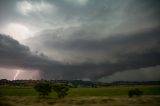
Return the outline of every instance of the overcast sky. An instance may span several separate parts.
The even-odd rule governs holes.
[[[93,80],[106,82],[120,80],[137,81],[160,80],[160,13],[160,0],[1,0],[0,3],[0,79],[4,78],[12,80],[17,79],[72,79]]]

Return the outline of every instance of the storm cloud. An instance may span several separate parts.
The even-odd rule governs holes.
[[[40,54],[32,53],[28,47],[21,44],[20,43],[9,36],[0,34],[0,59],[1,57],[0,62],[0,66],[9,67],[13,67],[30,68],[35,68],[39,67],[44,66],[50,62],[49,59],[42,54]],[[56,62],[52,61],[52,64],[53,62],[56,66]]]
[[[130,44],[131,46],[127,46],[126,49],[128,50],[128,48],[132,48],[132,46],[131,42],[132,40],[133,44],[140,42],[146,44],[144,43],[149,42],[154,39],[154,45],[151,43],[151,47],[141,50],[126,51],[125,49],[123,50],[118,51],[117,54],[112,54],[112,58],[113,56],[117,57],[117,60],[112,62],[108,59],[106,59],[102,60],[106,62],[94,63],[94,60],[81,63],[72,63],[58,62],[51,60],[50,60],[46,57],[42,55],[34,55],[34,54],[30,52],[29,48],[20,44],[16,41],[9,37],[2,35],[1,36],[1,66],[5,66],[10,67],[15,66],[17,67],[39,69],[42,74],[43,72],[42,77],[49,79],[82,79],[89,78],[87,79],[97,80],[102,77],[110,75],[116,72],[121,71],[133,69],[139,69],[139,68],[155,66],[160,64],[160,56],[158,48],[159,46],[159,36],[156,36],[159,32],[154,31],[154,33],[150,33],[148,32],[140,37],[139,36],[139,35],[135,36],[131,36],[128,38],[124,37],[123,40],[121,36],[121,39],[124,44],[128,44],[127,43],[123,41],[129,41],[130,39]],[[104,45],[108,45],[107,44],[102,42],[102,44],[100,44],[96,43],[97,46],[102,46],[103,44],[106,48],[107,49],[97,47],[98,50],[102,49],[102,50],[107,52],[108,51],[112,52],[112,49],[108,49],[110,48]],[[114,37],[110,38],[110,42],[108,42],[111,47],[118,43],[119,42],[115,42]],[[151,38],[147,40],[147,39],[150,34],[155,35]],[[143,42],[144,37],[145,38],[146,38],[145,42]],[[96,48],[96,46],[94,46],[94,51]],[[83,46],[86,43],[82,43]],[[118,47],[123,47],[124,49],[124,46],[120,46]],[[138,36],[139,40],[139,42],[137,39]],[[120,44],[122,44],[121,41]],[[92,44],[87,44],[90,45]],[[93,51],[92,49],[91,52]]]
[[[29,69],[37,69],[41,74],[41,78],[48,79],[85,79],[98,80],[104,78],[107,80],[113,80],[119,75],[121,79],[123,73],[130,71],[135,74],[143,69],[148,70],[153,69],[152,76],[160,74],[158,71],[160,63],[160,29],[159,31],[160,25],[160,4],[159,0],[104,0],[100,1],[94,0],[33,0],[35,1],[27,0],[23,1],[17,0],[2,0],[0,4],[0,33],[5,33],[0,35],[0,67],[20,68]],[[148,79],[142,75],[141,75],[143,79]],[[142,73],[147,73],[147,70]],[[150,68],[155,67],[157,68]]]

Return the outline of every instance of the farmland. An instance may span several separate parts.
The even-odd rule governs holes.
[[[156,106],[160,105],[160,86],[144,86],[141,85],[137,86],[114,86],[95,88],[71,88],[68,94],[70,94],[64,99],[58,100],[56,96],[55,92],[53,92],[46,98],[40,98],[38,97],[38,93],[31,87],[25,88],[27,87],[1,87],[0,90],[0,106],[27,106],[25,105],[34,106],[72,106],[70,105],[77,106],[104,106],[118,106],[120,105],[125,106],[129,105],[134,106],[144,106],[142,105],[149,106]],[[133,88],[137,88],[143,91],[144,92],[143,96],[139,97],[135,97],[131,98],[128,97],[128,90],[133,89]]]
[[[110,86],[110,87],[94,88],[71,88],[69,92],[69,97],[91,96],[126,96],[128,94],[128,90],[135,88],[137,88],[143,91],[144,93],[144,95],[160,95],[160,86]],[[25,88],[21,87],[1,87],[0,90],[0,95],[3,96],[36,96],[38,95],[36,91],[33,88],[29,87],[30,88],[23,87]],[[56,97],[55,92],[52,92],[50,96]]]

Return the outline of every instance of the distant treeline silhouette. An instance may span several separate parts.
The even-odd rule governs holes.
[[[139,82],[123,81],[118,81],[110,83],[91,81],[75,80],[13,80],[1,79],[0,82],[0,86],[33,86],[38,83],[43,82],[44,82],[44,81],[52,84],[56,83],[59,84],[57,83],[61,84],[62,83],[69,86],[70,87],[76,88],[77,87],[102,87],[111,86],[126,85],[160,85],[160,81],[149,81]]]

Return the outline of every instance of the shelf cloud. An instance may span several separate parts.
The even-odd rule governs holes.
[[[82,79],[99,80],[103,79],[103,81],[120,79],[124,76],[136,75],[144,69],[147,71],[143,71],[143,75],[139,73],[139,80],[154,80],[154,76],[159,75],[160,55],[160,29],[159,31],[160,25],[160,1],[158,0],[118,0],[104,0],[100,1],[96,0],[36,0],[33,1],[29,0],[22,1],[16,0],[9,1],[5,0],[1,0],[0,7],[0,69],[7,68],[11,69],[22,68],[32,72],[32,69],[38,70],[41,78],[48,79]],[[152,77],[144,77],[149,72]],[[126,77],[126,80],[131,80],[131,77]],[[12,28],[7,26],[12,25]],[[0,73],[5,72],[0,70]],[[154,71],[148,71],[152,69]]]

